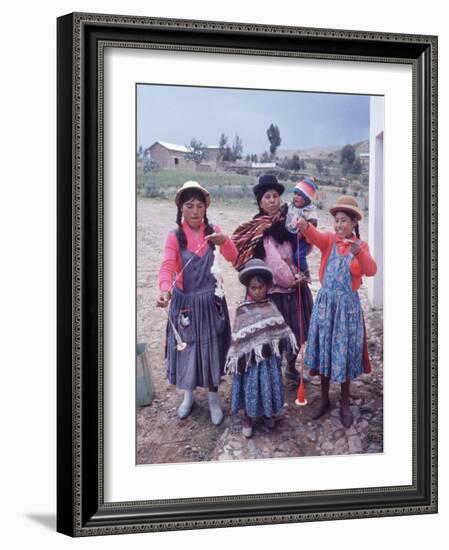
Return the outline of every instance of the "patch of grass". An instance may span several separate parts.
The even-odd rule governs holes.
[[[229,186],[246,185],[251,186],[255,184],[257,180],[256,178],[249,176],[232,173],[222,172],[198,172],[182,170],[161,170],[157,172],[144,174],[142,169],[138,167],[137,179],[139,188],[143,188],[148,181],[151,180],[161,187],[171,188],[169,187],[179,188],[185,182],[191,180],[196,181],[208,188],[218,186]]]

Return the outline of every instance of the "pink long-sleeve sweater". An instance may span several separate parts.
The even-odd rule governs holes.
[[[176,286],[181,289],[183,288],[183,281],[181,272],[182,268],[182,263],[178,240],[177,241],[176,232],[173,231],[169,233],[165,243],[164,252],[164,256],[159,273],[159,287],[161,292],[169,291],[172,287],[174,281],[176,276]],[[208,246],[205,242],[205,232],[206,227],[203,222],[197,234],[189,227],[187,223],[183,222],[182,226],[187,239],[187,249],[197,255],[202,256],[207,252]],[[234,243],[228,237],[224,244],[219,247],[224,258],[229,262],[233,263],[237,257],[238,253]],[[216,233],[221,232],[221,228],[214,224],[213,227]]]
[[[293,265],[291,244],[288,240],[281,244],[277,243],[272,236],[264,237],[265,261],[266,265],[273,271],[273,285],[269,292],[283,293],[288,292],[294,287],[295,279],[295,270]]]

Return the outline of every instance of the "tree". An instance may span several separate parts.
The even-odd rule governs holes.
[[[298,170],[302,169],[302,166],[300,157],[296,154],[295,153],[289,162],[288,168],[292,170]]]
[[[203,143],[195,138],[192,138],[188,147],[189,151],[184,154],[184,159],[194,161],[198,165],[209,158],[209,153],[207,149],[207,145]]]
[[[233,155],[231,148],[232,147],[226,146],[223,153],[222,160],[225,161],[232,161],[234,160]]]
[[[267,151],[264,151],[261,156],[260,160],[262,163],[266,163],[270,161],[271,160],[270,156]]]
[[[236,133],[232,146],[232,160],[235,160],[243,158],[242,157],[243,148],[243,144],[241,139]]]
[[[356,175],[360,175],[362,171],[362,164],[359,158],[356,158],[351,167],[351,173]]]
[[[321,159],[317,159],[315,162],[317,171],[320,175],[322,174],[324,170],[324,166],[322,161]]]
[[[143,169],[144,174],[151,173],[151,176],[154,176],[155,172],[159,171],[160,169],[160,165],[158,161],[152,159],[150,155],[146,155],[144,160],[144,164]]]
[[[342,167],[343,172],[345,173],[349,172],[355,160],[356,156],[355,148],[351,145],[347,144],[349,145],[345,145],[341,151],[340,159],[340,163]]]
[[[143,147],[144,146],[140,145],[137,152],[137,158],[142,158],[144,156],[144,152]]]
[[[219,151],[218,158],[222,160],[224,160],[225,154],[227,147],[228,140],[227,136],[223,133],[220,135],[219,144]]]
[[[281,139],[280,132],[278,126],[271,123],[268,129],[267,130],[267,136],[270,143],[270,149],[271,157],[272,159],[275,155],[277,149],[281,143]]]

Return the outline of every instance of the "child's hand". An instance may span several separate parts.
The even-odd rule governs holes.
[[[298,230],[302,232],[303,231],[307,228],[308,224],[308,222],[305,218],[301,217],[297,220],[296,226],[298,229]]]
[[[357,256],[359,253],[361,249],[362,242],[361,240],[358,240],[351,242],[350,248],[350,252],[355,256]]]

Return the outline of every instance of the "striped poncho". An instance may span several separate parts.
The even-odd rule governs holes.
[[[238,373],[239,359],[244,363],[246,369],[251,361],[261,362],[267,355],[275,355],[279,357],[298,351],[295,335],[286,323],[283,317],[275,305],[270,300],[266,299],[258,302],[252,301],[246,301],[240,304],[237,308],[231,339],[231,343],[225,365],[225,372],[229,374]]]

